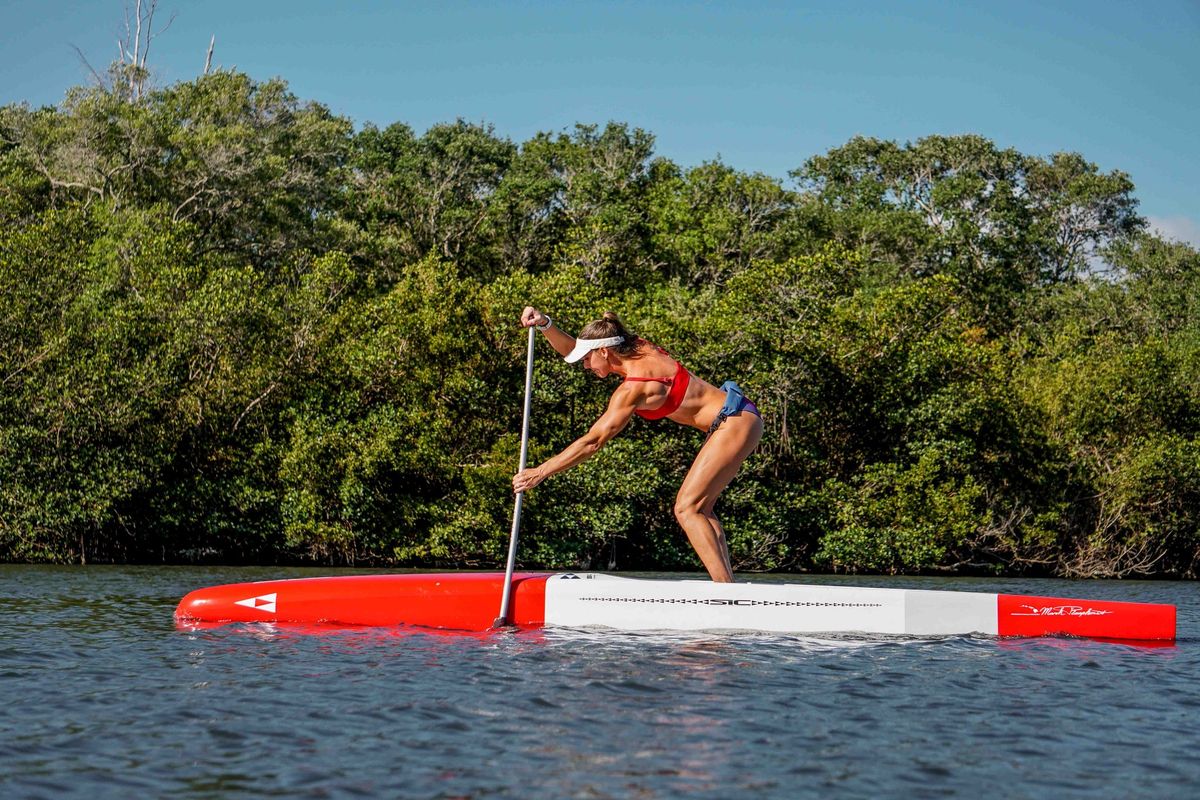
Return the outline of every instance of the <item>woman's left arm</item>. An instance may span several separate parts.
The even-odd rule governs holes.
[[[522,492],[532,488],[551,476],[586,460],[596,453],[604,444],[622,431],[634,414],[639,399],[637,389],[624,383],[614,391],[606,411],[585,434],[559,453],[536,467],[528,468],[517,473],[513,479],[514,492]]]

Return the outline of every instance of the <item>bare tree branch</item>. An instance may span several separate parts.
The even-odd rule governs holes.
[[[80,61],[87,69],[91,74],[97,85],[105,89],[107,85],[105,79],[94,69],[79,47],[73,44],[71,46],[77,55]]]
[[[210,40],[210,45],[208,49],[203,74],[209,74],[210,70],[213,53],[215,45],[215,33]]]
[[[153,21],[157,10],[158,0],[137,0],[132,9],[126,3],[125,10],[125,30],[124,37],[118,40],[119,63],[122,68],[123,76],[122,84],[127,85],[130,98],[138,101],[144,92],[149,75],[147,66],[150,47],[153,40],[171,26],[177,15],[173,13],[168,23],[159,30],[154,30]]]
[[[140,66],[144,69],[147,60],[152,40],[156,38],[169,29],[177,17],[177,12],[173,13],[167,23],[159,31],[154,31],[150,25],[157,2],[153,2],[147,22],[147,35],[142,55],[142,62]]]
[[[131,40],[130,10],[127,2],[124,8],[125,38],[117,40],[122,64],[126,63],[128,57],[126,44]]]
[[[133,45],[132,62],[133,67],[139,66],[140,44],[143,20],[142,9],[142,0],[136,0],[135,19],[135,29]],[[150,15],[153,16],[153,7],[155,0],[152,0]],[[131,89],[134,88],[131,81]]]

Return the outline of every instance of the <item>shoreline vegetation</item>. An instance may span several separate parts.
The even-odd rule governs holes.
[[[801,163],[785,180],[714,161],[687,168],[655,154],[653,134],[621,124],[583,125],[514,143],[488,126],[458,120],[417,133],[403,123],[361,127],[291,93],[284,82],[223,70],[157,89],[135,75],[72,90],[58,107],[3,106],[0,119],[0,561],[307,564],[490,569],[504,562],[517,456],[525,339],[515,320],[526,302],[545,309],[569,331],[608,309],[713,381],[737,379],[765,415],[766,437],[722,500],[736,570],[1195,578],[1200,528],[1200,253],[1148,233],[1127,174],[1101,171],[1081,154],[1025,155],[975,135],[929,136],[907,144],[860,137]],[[696,569],[696,560],[670,512],[674,493],[700,442],[694,432],[638,421],[587,464],[551,480],[528,495],[519,561],[526,568]],[[540,349],[536,366],[531,459],[559,450],[598,415],[610,389]]]

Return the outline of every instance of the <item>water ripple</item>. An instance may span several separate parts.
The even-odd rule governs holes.
[[[452,636],[413,629],[292,630],[284,626],[240,625],[179,633],[169,619],[176,599],[198,585],[281,576],[282,571],[244,570],[0,567],[0,797],[469,797],[724,797],[737,793],[766,797],[964,796],[981,792],[998,797],[1184,797],[1200,780],[1196,758],[1200,608],[1196,586],[1182,583],[1102,583],[1064,586],[1015,581],[980,582],[978,589],[1139,599],[1179,604],[1182,637],[1173,647],[1153,648],[1065,639],[1002,640],[986,637],[862,637],[743,634],[632,634],[597,630],[508,632],[496,635]],[[922,589],[944,585],[921,578]]]

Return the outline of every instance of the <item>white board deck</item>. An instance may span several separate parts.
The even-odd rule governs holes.
[[[602,626],[623,630],[744,630],[799,633],[848,632],[910,635],[997,634],[997,594],[795,584],[740,583],[720,584],[705,580],[667,581],[627,578],[595,573],[570,573],[551,577],[546,582],[545,624],[570,627]]]

